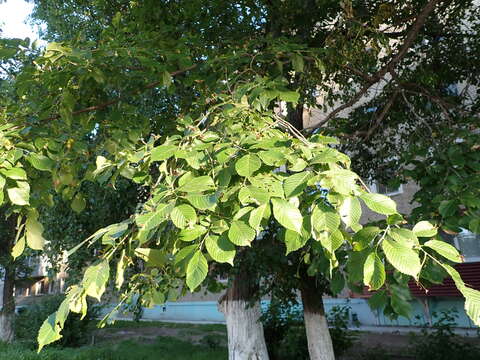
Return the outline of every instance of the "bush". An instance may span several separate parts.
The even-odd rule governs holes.
[[[453,309],[448,311],[443,311],[438,314],[433,312],[433,317],[436,319],[431,328],[424,326],[420,334],[413,334],[411,340],[413,354],[416,360],[429,360],[433,359],[440,360],[476,360],[480,359],[480,349],[464,341],[461,337],[454,333],[452,327],[456,326],[456,319],[458,316],[456,310]]]
[[[272,301],[267,310],[263,312],[261,319],[263,324],[266,343],[271,360],[307,360],[309,359],[307,338],[303,318],[303,312],[301,307],[284,304]],[[335,306],[327,316],[330,327],[330,333],[334,349],[336,356],[340,356],[353,345],[355,338],[352,332],[348,331],[349,307],[345,307]]]
[[[46,296],[34,304],[29,306],[16,317],[15,322],[15,334],[17,339],[25,345],[32,348],[36,346],[37,334],[43,322],[49,315],[57,310],[60,304],[64,300],[64,295],[54,295],[50,296]],[[88,340],[88,334],[89,330],[92,326],[92,321],[98,314],[100,308],[93,306],[89,306],[86,317],[80,321],[80,314],[71,313],[65,323],[65,326],[62,332],[63,337],[55,344],[64,347],[76,347],[85,344]]]
[[[356,335],[352,332],[348,330],[349,321],[351,308],[348,306],[334,306],[331,311],[327,315],[327,319],[329,324],[331,336],[335,354],[337,356],[344,354],[348,349],[352,347],[356,339]]]

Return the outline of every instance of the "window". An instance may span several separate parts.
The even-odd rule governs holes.
[[[400,185],[397,187],[392,187],[388,185],[383,184],[378,181],[374,181],[370,186],[371,187],[371,191],[377,193],[389,196],[396,195],[403,193],[403,187],[404,186]]]
[[[454,244],[455,246],[465,258],[465,262],[480,262],[480,234],[476,234],[469,231],[464,228],[461,232],[454,237]]]
[[[441,237],[447,242],[452,245],[455,246],[464,257],[464,262],[480,262],[480,234],[476,234],[469,231],[463,228],[462,231],[456,235],[450,235],[443,232],[440,233]]]

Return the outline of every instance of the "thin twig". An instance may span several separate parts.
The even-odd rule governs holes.
[[[114,99],[103,103],[102,103],[75,111],[71,113],[72,116],[95,111],[102,110],[108,107],[121,101],[125,97],[118,97]],[[163,80],[147,83],[143,88],[132,93],[129,95],[137,95],[146,90],[156,87],[161,84]],[[191,66],[184,69],[179,70],[169,73],[173,77],[182,74],[197,67],[195,64]],[[61,117],[60,113],[40,120],[38,121],[42,122],[59,119]]]
[[[422,9],[408,32],[404,42],[395,56],[382,68],[369,78],[370,79],[351,100],[346,103],[341,105],[328,114],[325,118],[315,125],[309,128],[310,129],[321,127],[340,112],[352,106],[362,98],[372,85],[383,79],[388,72],[393,71],[394,67],[400,62],[407,53],[417,37],[420,30],[426,21],[426,20],[437,4],[443,0],[431,0]]]

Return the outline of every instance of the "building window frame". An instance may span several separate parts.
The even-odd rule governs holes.
[[[404,190],[403,188],[403,184],[400,184],[398,188],[396,190],[387,192],[380,192],[380,185],[382,185],[380,182],[375,180],[368,185],[370,185],[370,189],[372,192],[388,196],[393,196],[403,194]]]
[[[480,262],[480,256],[469,256],[463,253],[462,252],[462,247],[459,241],[459,237],[457,236],[461,234],[462,233],[460,233],[453,237],[453,243],[455,247],[461,254],[464,260],[464,263],[467,263]],[[462,229],[462,232],[468,232],[473,234],[477,237],[480,237],[480,235],[478,234],[473,233],[465,229]]]

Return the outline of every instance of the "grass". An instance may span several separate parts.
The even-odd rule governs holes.
[[[130,340],[115,344],[83,347],[79,348],[66,348],[62,349],[48,348],[43,350],[38,356],[34,350],[27,349],[17,344],[0,344],[0,360],[222,360],[227,359],[227,351],[224,347],[214,348],[210,348],[206,346],[195,345],[170,337],[158,337],[152,344],[140,344]]]
[[[106,326],[106,328],[135,328],[158,327],[163,327],[179,329],[192,329],[197,330],[203,332],[211,332],[215,331],[226,332],[226,326],[223,324],[202,324],[180,323],[172,323],[156,321],[136,321],[122,320],[118,320],[114,323]]]

